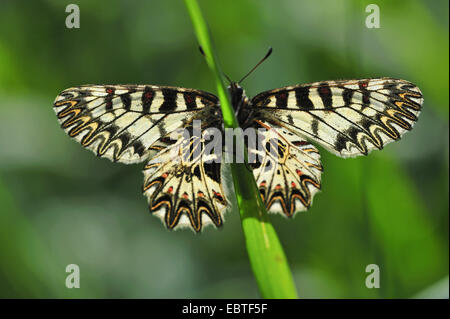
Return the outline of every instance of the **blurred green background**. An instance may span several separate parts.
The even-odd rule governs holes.
[[[215,92],[213,79],[199,51],[183,1],[76,1],[81,11],[81,29],[67,29],[65,8],[71,1],[2,1],[0,9],[0,297],[59,298],[73,297],[116,298],[246,298],[259,297],[247,257],[238,212],[228,213],[223,229],[207,228],[200,236],[188,231],[167,232],[158,219],[149,215],[146,200],[141,193],[142,165],[126,166],[99,159],[66,136],[59,127],[52,108],[54,98],[63,89],[82,84],[146,83],[197,88]],[[211,31],[223,70],[234,79],[241,78],[272,45],[275,53],[244,84],[248,95],[252,96],[262,91],[291,84],[325,80],[387,76],[409,80],[420,87],[425,97],[423,111],[415,128],[400,141],[364,158],[342,160],[321,150],[324,168],[322,192],[316,196],[312,208],[290,220],[271,215],[291,266],[300,298],[375,298],[448,297],[449,114],[449,21],[447,1],[293,1],[228,0],[200,2]],[[378,3],[381,13],[381,29],[367,29],[365,7],[370,3]],[[81,289],[67,289],[65,285],[67,264],[78,264],[81,271]],[[367,264],[379,264],[381,274],[380,289],[368,289],[365,285]]]

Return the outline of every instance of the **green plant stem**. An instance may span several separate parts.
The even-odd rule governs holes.
[[[263,298],[297,298],[297,294],[290,269],[280,242],[274,228],[270,222],[252,173],[245,163],[232,163],[231,168],[236,196],[240,212],[241,220],[250,262],[255,277],[261,294]],[[217,91],[221,106],[224,122],[226,128],[239,128],[219,67],[211,43],[207,26],[196,0],[184,0],[194,27],[195,33],[204,53],[208,65],[215,77]],[[246,152],[241,139],[238,135],[235,141],[236,148],[244,148],[244,155]]]

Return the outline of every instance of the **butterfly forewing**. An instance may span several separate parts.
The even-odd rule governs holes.
[[[202,91],[183,88],[139,85],[112,85],[108,86],[86,85],[65,90],[55,99],[54,108],[62,128],[73,138],[100,157],[105,157],[111,160],[129,164],[141,162],[147,158],[149,148],[154,142],[178,128],[188,125],[194,118],[211,116],[218,112],[218,99],[213,95]]]
[[[407,131],[411,129],[419,114],[423,100],[422,95],[418,87],[407,81],[389,78],[318,82],[314,83],[287,87],[261,93],[252,99],[250,106],[257,110],[255,118],[275,120],[279,125],[320,144],[328,150],[342,157],[365,155],[373,149],[381,149],[390,142],[398,139]]]

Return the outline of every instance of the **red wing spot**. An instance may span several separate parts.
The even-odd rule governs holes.
[[[301,170],[297,169],[296,168],[296,172],[299,176],[303,175],[303,172]]]
[[[297,185],[293,182],[291,182],[291,185],[294,189],[296,186]]]
[[[173,188],[171,185],[168,189],[168,193],[172,193],[173,192]]]
[[[109,94],[113,94],[114,90],[113,92],[113,89],[109,88],[105,91]]]
[[[213,190],[212,190],[214,194],[215,197],[221,201],[223,200],[223,198],[221,194],[217,192],[216,192]]]
[[[281,185],[279,184],[278,183],[275,187],[276,190],[280,190],[281,189]]]
[[[146,93],[145,91],[144,98],[150,100],[153,96],[153,92],[151,91],[147,91]]]
[[[310,144],[306,141],[295,141],[292,143],[296,146],[300,146],[306,145]]]
[[[260,187],[265,187],[266,186],[266,182],[264,181],[260,183]]]
[[[189,197],[187,193],[185,191],[182,196],[183,196],[184,199],[188,199]]]
[[[359,85],[360,89],[364,89],[368,87],[368,83],[366,82],[360,82]]]
[[[198,191],[197,196],[200,197],[204,197],[204,193],[200,191]]]
[[[319,93],[326,95],[331,94],[330,88],[328,87],[319,87]]]
[[[190,104],[194,102],[191,96],[190,95],[186,95],[186,102]]]
[[[167,178],[168,174],[167,173],[164,173],[161,175],[164,179]]]

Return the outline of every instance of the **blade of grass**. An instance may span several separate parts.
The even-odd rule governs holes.
[[[275,230],[269,220],[252,173],[247,167],[245,163],[232,163],[231,167],[237,201],[239,207],[242,225],[251,266],[261,294],[263,298],[297,298],[297,294],[290,269],[282,247]],[[218,94],[220,101],[225,127],[235,129],[239,127],[217,62],[211,43],[207,26],[196,0],[185,0],[186,5],[198,40],[203,50],[207,63],[214,75]],[[243,139],[237,136],[235,143],[236,147],[242,148],[246,151],[242,143]]]

